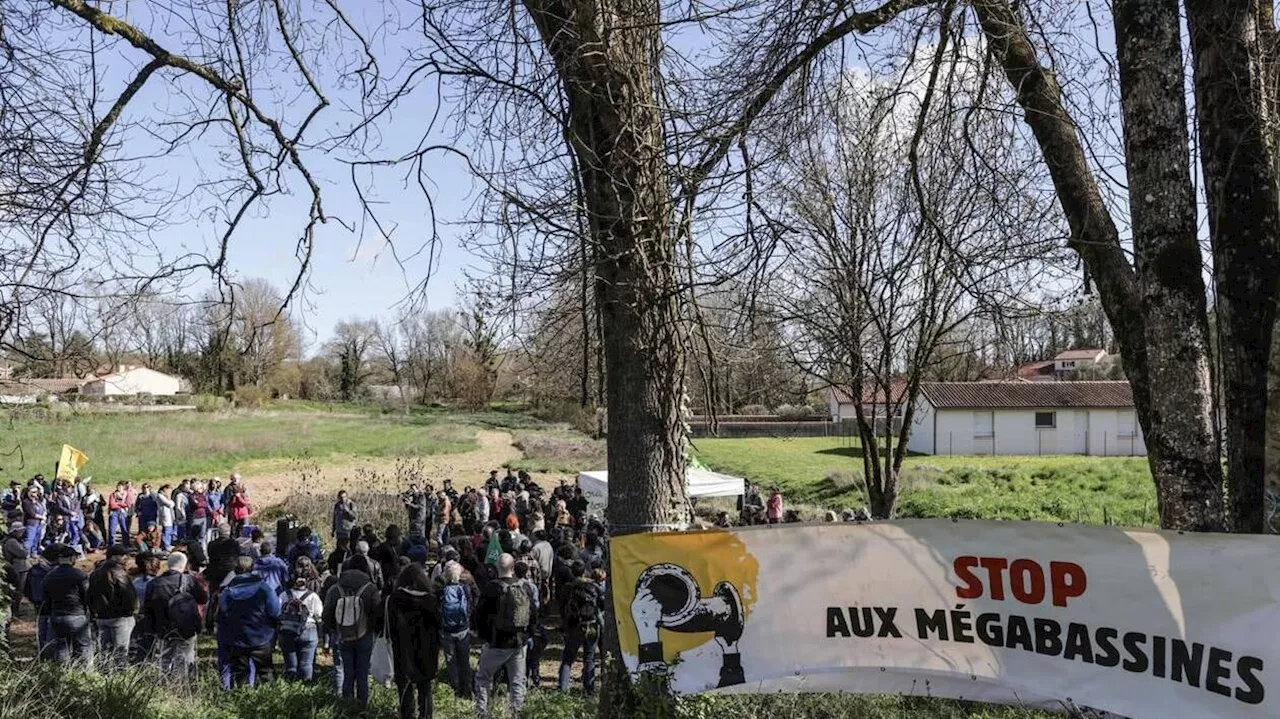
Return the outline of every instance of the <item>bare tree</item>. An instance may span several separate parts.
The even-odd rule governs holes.
[[[333,336],[327,344],[328,351],[336,361],[337,387],[340,397],[346,401],[354,401],[360,398],[360,392],[365,383],[373,373],[373,368],[369,362],[369,353],[377,338],[377,323],[371,320],[352,319],[339,322],[334,329]]]

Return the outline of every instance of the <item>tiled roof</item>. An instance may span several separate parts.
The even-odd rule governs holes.
[[[884,404],[884,392],[879,383],[869,382],[864,384],[862,400],[863,404]],[[890,393],[894,403],[900,402],[906,392],[906,383],[904,379],[894,378],[890,383]],[[852,403],[853,401],[844,389],[837,387],[830,387],[825,391],[835,398],[836,402],[842,404]]]
[[[1091,360],[1096,358],[1101,354],[1105,354],[1104,350],[1099,348],[1091,349],[1077,349],[1064,351],[1055,356],[1054,360],[1083,360],[1087,359]]]
[[[1135,406],[1128,381],[1028,382],[1016,381],[1012,382],[986,382],[978,383],[944,382],[922,383],[922,392],[935,408],[1056,408],[1060,407],[1103,408],[1109,407],[1126,408]]]

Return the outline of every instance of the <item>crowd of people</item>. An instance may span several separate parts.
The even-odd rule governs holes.
[[[328,552],[312,527],[291,527],[279,545],[250,524],[246,489],[236,475],[223,490],[214,482],[184,482],[178,490],[151,492],[148,484],[135,496],[127,483],[119,484],[105,503],[108,533],[99,544],[78,535],[56,533],[49,513],[69,495],[79,499],[67,510],[87,527],[84,498],[95,492],[77,481],[46,491],[40,478],[20,492],[21,521],[13,521],[3,544],[4,574],[17,615],[25,598],[36,616],[39,659],[108,671],[151,662],[174,681],[189,681],[196,673],[196,642],[204,632],[214,635],[218,676],[226,690],[275,680],[278,665],[285,680],[314,682],[317,652],[332,654],[334,691],[357,702],[368,702],[370,679],[395,681],[402,717],[431,717],[433,684],[442,667],[455,694],[474,700],[478,716],[487,716],[495,683],[505,681],[512,710],[518,714],[528,687],[542,685],[541,660],[552,632],[563,633],[564,646],[555,686],[567,692],[574,663],[581,661],[584,690],[593,693],[606,581],[606,527],[591,516],[580,490],[563,482],[547,493],[525,473],[493,474],[481,485],[457,491],[447,479],[441,488],[414,485],[401,495],[408,527],[362,525],[359,505],[343,490],[334,501]],[[87,572],[85,554],[105,546],[105,556]],[[29,500],[44,503],[43,513],[27,514]],[[472,642],[481,646],[473,663]]]

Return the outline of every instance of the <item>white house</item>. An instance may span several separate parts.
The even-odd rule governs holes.
[[[906,384],[904,380],[894,378],[890,384],[890,401],[886,402],[884,388],[869,382],[863,390],[862,404],[864,412],[867,416],[881,419],[891,413],[896,417],[902,417],[902,399],[906,392]],[[856,421],[856,401],[844,390],[837,387],[830,387],[823,392],[828,404],[832,421]]]
[[[119,367],[116,371],[101,375],[87,381],[80,389],[82,395],[104,395],[111,396],[144,394],[157,395],[175,395],[183,390],[182,379],[144,367]]]
[[[1108,456],[1145,456],[1146,449],[1135,413],[1130,385],[1123,381],[1083,381],[1043,382],[1010,381],[1006,382],[957,382],[923,383],[913,419],[908,449],[916,453],[934,455],[1039,455],[1070,454]]]
[[[1107,352],[1103,349],[1075,349],[1061,352],[1054,357],[1054,370],[1058,373],[1067,373],[1094,366],[1104,361],[1107,357]]]

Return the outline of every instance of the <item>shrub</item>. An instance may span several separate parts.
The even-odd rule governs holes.
[[[226,408],[227,404],[225,399],[216,395],[200,394],[195,397],[195,405],[198,412],[216,412]]]
[[[791,405],[785,404],[780,406],[776,409],[776,413],[780,418],[787,419],[806,419],[813,416],[811,408],[807,405]]]
[[[768,415],[772,414],[769,408],[764,405],[758,404],[750,404],[744,406],[739,409],[738,414],[745,415]]]
[[[270,401],[270,393],[269,389],[252,385],[238,387],[233,394],[235,406],[246,408],[259,408],[264,406]]]

